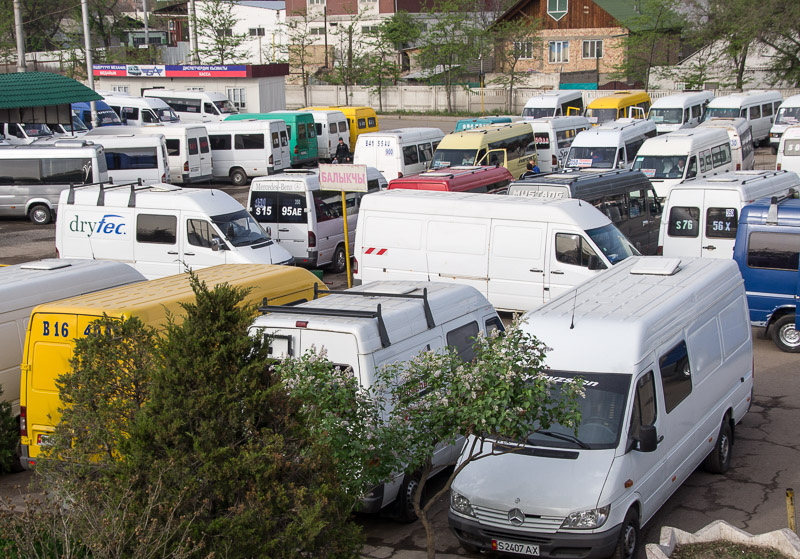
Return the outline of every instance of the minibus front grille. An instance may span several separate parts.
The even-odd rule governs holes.
[[[482,525],[499,528],[504,530],[511,529],[515,532],[530,533],[556,533],[564,521],[564,517],[556,517],[525,514],[525,520],[521,526],[513,526],[508,519],[508,510],[498,510],[472,505],[473,510],[477,518]]]
[[[553,539],[536,536],[533,536],[525,534],[521,534],[515,531],[513,532],[498,530],[485,529],[481,531],[486,536],[493,539],[512,539],[515,541],[544,545],[548,545],[552,543]]]

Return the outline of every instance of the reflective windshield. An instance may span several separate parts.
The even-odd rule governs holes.
[[[613,168],[614,166],[617,148],[613,147],[602,148],[580,147],[573,146],[569,151],[567,166],[575,168]]]
[[[669,109],[659,108],[651,108],[648,118],[658,124],[680,124],[683,120],[683,110],[678,108]]]
[[[230,101],[226,99],[227,100],[214,101],[214,105],[216,106],[220,113],[225,114],[234,114],[239,112]]]
[[[612,264],[615,264],[630,256],[637,256],[641,254],[638,251],[614,224],[610,224],[599,228],[591,229],[586,231],[592,240]]]
[[[535,446],[577,449],[583,448],[596,449],[616,448],[624,422],[627,398],[630,388],[631,376],[626,374],[580,373],[573,372],[547,371],[552,384],[549,392],[554,401],[560,401],[563,386],[572,382],[576,377],[584,380],[585,397],[578,398],[581,420],[576,434],[574,427],[567,427],[557,424],[535,433],[528,438],[528,443]]]
[[[587,109],[586,114],[587,118],[589,118],[591,122],[598,124],[605,123],[603,122],[613,121],[617,119],[617,109],[613,108],[609,109],[595,109]]]
[[[162,122],[178,122],[180,119],[178,115],[174,111],[171,107],[153,107],[152,109],[156,114]]]
[[[244,210],[235,212],[211,217],[212,221],[220,230],[225,236],[228,242],[235,247],[251,245],[271,240],[266,233],[250,214]]]
[[[683,178],[685,171],[686,155],[678,156],[643,156],[639,155],[636,158],[632,168],[643,172],[648,178],[665,179]]]
[[[735,118],[740,116],[740,108],[714,108],[708,107],[704,120],[709,120],[709,119],[718,117],[723,118]]]
[[[53,131],[45,124],[23,123],[18,124],[25,132],[28,137],[34,137],[49,136],[53,135]]]
[[[778,112],[776,119],[775,124],[782,125],[790,125],[797,124],[800,120],[800,107],[781,107]]]
[[[82,120],[78,116],[73,114],[72,119],[72,123],[73,131],[88,131],[88,129]]]
[[[476,149],[446,149],[438,148],[435,152],[433,158],[432,168],[468,165],[475,165]]]
[[[525,107],[522,113],[522,117],[531,118],[538,118],[553,117],[555,113],[555,108],[551,107]]]

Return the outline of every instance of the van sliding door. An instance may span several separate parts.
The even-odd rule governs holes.
[[[542,305],[546,300],[544,293],[546,283],[545,274],[546,224],[541,223],[504,220],[492,220],[489,265],[488,298],[496,308],[512,310],[532,310]]]

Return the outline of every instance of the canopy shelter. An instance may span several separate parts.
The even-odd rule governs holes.
[[[84,102],[103,100],[102,96],[86,86],[75,80],[59,74],[44,72],[0,73],[0,122],[45,123],[71,124],[72,118],[70,104],[74,102]]]

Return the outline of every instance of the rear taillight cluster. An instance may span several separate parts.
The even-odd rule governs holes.
[[[20,430],[20,437],[28,437],[27,426],[27,411],[26,406],[20,406],[20,418],[19,422]]]
[[[317,242],[316,235],[312,231],[308,231],[308,248],[312,248],[317,246]]]
[[[183,166],[184,173],[189,171],[189,165],[188,161],[186,161]]]
[[[353,260],[353,266],[352,268],[353,274],[357,274],[358,272],[358,262],[357,258],[354,257]]]
[[[558,167],[558,160],[555,154],[552,155],[551,163],[554,169]]]

